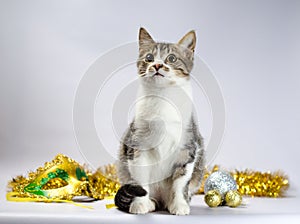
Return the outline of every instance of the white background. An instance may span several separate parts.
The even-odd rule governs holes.
[[[137,33],[140,26],[145,26],[157,40],[174,42],[191,29],[196,29],[198,39],[196,53],[202,57],[213,70],[223,91],[227,114],[227,127],[223,143],[214,162],[228,169],[242,169],[247,168],[264,171],[281,169],[289,175],[294,189],[298,187],[300,179],[297,165],[300,155],[299,127],[300,123],[300,65],[300,1],[257,0],[189,1],[86,1],[13,1],[0,1],[0,163],[3,171],[1,185],[5,185],[9,177],[32,170],[50,160],[58,153],[64,153],[80,162],[84,162],[75,140],[72,122],[72,108],[76,90],[82,76],[89,66],[98,56],[119,45],[137,40]]]

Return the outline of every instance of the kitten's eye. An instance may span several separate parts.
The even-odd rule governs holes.
[[[149,53],[148,53],[145,58],[145,61],[148,62],[153,62],[154,61],[154,57],[153,54]]]
[[[177,58],[174,54],[171,54],[167,57],[167,61],[171,63],[172,63],[176,62]]]

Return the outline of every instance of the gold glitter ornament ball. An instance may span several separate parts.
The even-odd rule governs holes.
[[[222,201],[222,199],[220,193],[216,190],[212,190],[208,191],[205,195],[204,199],[206,204],[210,207],[216,207],[220,205]]]
[[[231,190],[227,192],[225,196],[226,205],[228,205],[230,207],[239,207],[237,206],[241,205],[242,201],[242,197],[240,193],[236,190]]]

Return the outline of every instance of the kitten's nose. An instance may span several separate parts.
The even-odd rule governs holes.
[[[155,64],[154,66],[157,72],[161,67],[162,69],[163,65],[161,64]]]

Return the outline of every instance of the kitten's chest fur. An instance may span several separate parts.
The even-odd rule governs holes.
[[[188,84],[182,87],[160,88],[154,88],[141,84],[139,89],[137,102],[136,105],[136,115],[134,120],[136,127],[142,131],[144,135],[142,136],[144,141],[139,142],[143,145],[144,142],[146,149],[149,144],[158,148],[161,144],[167,140],[171,140],[178,142],[184,138],[184,131],[190,121],[192,114],[192,95],[190,85]]]
[[[156,182],[165,178],[171,174],[173,165],[177,162],[184,142],[186,137],[185,132],[192,115],[192,108],[191,89],[189,85],[178,87],[162,89],[153,88],[141,85],[139,91],[138,99],[136,105],[136,115],[134,121],[136,129],[136,139],[140,143],[139,156],[129,162],[129,168],[135,179],[139,179],[143,182]],[[136,166],[143,166],[143,172],[136,168]],[[131,164],[134,168],[130,169]]]

